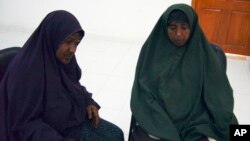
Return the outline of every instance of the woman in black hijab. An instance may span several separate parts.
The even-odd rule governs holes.
[[[10,64],[0,85],[0,140],[3,141],[88,141],[123,141],[123,134],[120,128],[100,118],[98,114],[99,106],[91,97],[91,93],[88,92],[85,87],[79,83],[81,76],[81,71],[77,63],[74,55],[77,46],[84,35],[84,33],[77,19],[69,12],[61,10],[52,12],[48,14],[15,57]]]

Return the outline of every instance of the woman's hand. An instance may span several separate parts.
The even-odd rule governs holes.
[[[100,119],[98,111],[98,108],[96,106],[92,105],[88,105],[87,108],[87,112],[89,120],[90,119],[92,119],[93,123],[93,127],[96,128],[97,128],[98,124],[99,126]]]

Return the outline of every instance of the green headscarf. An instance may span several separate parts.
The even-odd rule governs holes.
[[[150,35],[142,47],[137,65],[134,83],[133,86],[131,100],[131,107],[132,113],[138,123],[147,133],[168,141],[192,141],[197,140],[203,136],[211,137],[219,141],[225,141],[229,140],[229,124],[237,124],[237,120],[233,113],[233,108],[234,102],[232,89],[230,85],[225,71],[220,63],[218,58],[211,47],[199,25],[196,12],[189,6],[185,4],[176,4],[169,7],[162,15],[158,21]],[[171,43],[167,33],[167,23],[169,15],[175,9],[181,10],[187,15],[190,25],[191,34],[188,41],[184,47],[176,47]]]

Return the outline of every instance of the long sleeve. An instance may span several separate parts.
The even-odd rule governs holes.
[[[16,96],[15,100],[11,100],[9,101],[8,110],[8,116],[6,117],[6,121],[8,121],[8,128],[9,140],[5,140],[8,141],[76,141],[73,139],[71,139],[63,137],[58,131],[49,125],[44,121],[42,119],[43,108],[40,107],[43,105],[41,101],[41,97],[36,99],[35,96],[24,99],[22,99],[18,100],[18,96]],[[25,97],[25,95],[22,96]]]
[[[18,134],[17,136],[13,134],[12,134],[11,138],[16,138],[13,140],[28,141],[75,141],[75,139],[71,139],[62,137],[57,131],[44,122],[40,119],[35,119],[37,120],[30,121],[25,124],[22,131],[21,129],[17,134]]]
[[[42,101],[40,96],[27,97],[27,95],[20,95],[20,93],[16,93],[8,96],[4,94],[6,93],[6,89],[2,88],[0,92],[1,92],[1,115],[0,136],[0,140],[3,141],[75,141],[75,139],[66,138],[62,136],[59,132],[50,126],[45,122],[41,119],[43,117],[41,116],[43,109],[42,111],[41,105],[43,105],[41,101]],[[15,89],[16,92],[19,89]]]
[[[95,105],[99,110],[100,108],[100,107],[98,103],[94,101],[94,99],[92,97],[92,93],[88,92],[86,88],[83,86],[82,87],[82,88],[84,92],[85,95],[86,93],[86,102],[87,106],[90,105]]]

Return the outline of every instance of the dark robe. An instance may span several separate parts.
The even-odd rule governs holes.
[[[8,48],[0,50],[0,83],[2,79],[8,66],[8,65],[14,57],[18,51],[19,51],[20,47],[12,47]]]
[[[204,137],[210,137],[220,141],[229,141],[229,124],[237,124],[237,120],[233,112],[234,101],[233,92],[227,77],[226,72],[207,39],[199,25],[197,14],[191,7],[185,4],[177,4],[169,7],[162,15],[159,19],[150,35],[142,47],[138,61],[136,70],[131,99],[131,108],[133,116],[143,130],[152,135],[167,141],[194,141]],[[167,26],[169,15],[173,10],[179,10],[184,12],[188,18],[190,25],[191,34],[186,44],[182,47],[177,47],[173,45],[167,33]]]
[[[44,19],[12,61],[9,66],[1,83],[0,88],[0,141],[69,141],[78,140],[80,135],[80,127],[86,118],[86,105],[93,104],[99,108],[98,104],[94,102],[86,88],[79,83],[79,79],[81,78],[81,71],[74,57],[68,65],[65,65],[59,62],[56,58],[55,53],[62,41],[68,36],[76,32],[80,32],[84,37],[84,33],[77,19],[71,14],[71,13],[62,10],[49,13]]]

